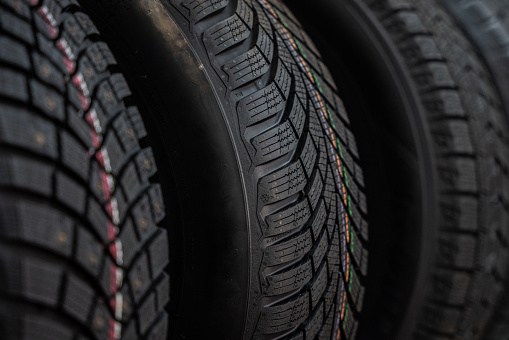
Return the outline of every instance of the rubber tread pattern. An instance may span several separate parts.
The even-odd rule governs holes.
[[[507,275],[509,250],[507,241],[509,209],[506,198],[508,179],[508,130],[502,109],[501,100],[493,85],[493,81],[474,49],[452,18],[438,5],[438,1],[423,1],[413,0],[383,1],[365,0],[368,5],[391,36],[416,84],[428,119],[434,144],[433,149],[437,164],[439,179],[439,219],[438,250],[429,282],[430,286],[413,332],[413,339],[479,339],[505,286],[503,280]],[[376,313],[384,313],[390,321],[391,315],[390,292]],[[371,335],[376,338],[384,338],[382,333]]]
[[[459,1],[442,1],[444,6],[462,27],[464,31],[478,49],[479,55],[486,63],[496,84],[503,101],[507,119],[509,111],[509,69],[509,0],[494,0],[479,1],[475,0]],[[509,290],[509,278],[505,277],[504,292],[498,303],[498,307],[486,328],[483,339],[502,339],[509,336]]]
[[[144,145],[146,133],[138,108],[126,104],[131,93],[123,76],[114,72],[116,61],[107,45],[102,41],[95,26],[74,0],[0,0],[0,144],[0,309],[0,333],[3,339],[124,339],[166,338],[168,320],[165,310],[169,300],[169,278],[165,271],[169,258],[167,231],[159,226],[166,215],[160,185],[152,181],[157,169],[151,148]]]
[[[249,156],[248,173],[254,177],[255,198],[248,198],[254,205],[260,227],[252,236],[255,240],[252,248],[260,249],[260,264],[254,263],[252,302],[257,306],[249,311],[245,338],[282,339],[331,339],[354,339],[364,290],[362,282],[367,273],[367,237],[366,212],[362,173],[358,164],[358,154],[353,135],[350,131],[348,117],[329,74],[315,48],[289,10],[279,1],[190,1],[171,0],[170,12],[180,26],[201,57],[206,70],[221,79],[214,87],[234,113],[234,125]]]

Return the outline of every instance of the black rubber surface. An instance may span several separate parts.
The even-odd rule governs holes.
[[[146,131],[137,107],[127,105],[131,94],[123,75],[114,72],[116,61],[89,16],[82,12],[77,1],[57,0],[32,1],[0,0],[0,278],[0,333],[2,339],[131,339],[147,338],[162,339],[166,338],[168,318],[164,310],[169,300],[169,276],[164,272],[169,260],[167,231],[160,226],[166,215],[160,185],[152,182],[156,167],[152,149],[144,144]]]
[[[362,303],[364,278],[367,270],[367,226],[364,220],[366,212],[362,173],[358,165],[358,156],[354,138],[349,129],[349,119],[335,91],[335,87],[316,50],[289,11],[280,2],[254,1],[176,1],[170,1],[167,7],[198,56],[222,106],[242,168],[250,222],[250,285],[244,288],[249,294],[246,319],[240,317],[230,321],[232,328],[240,322],[243,332],[235,339],[316,339],[352,339],[357,331],[357,317]],[[198,329],[186,329],[182,336],[194,338],[199,337]]]
[[[503,103],[506,119],[509,119],[509,0],[487,0],[483,1],[473,0],[460,1],[454,0],[444,0],[440,3],[445,7],[460,26],[476,48],[479,55],[485,62],[495,82]],[[483,339],[509,339],[509,279],[505,277],[504,292],[498,303],[495,312],[486,328]]]
[[[490,73],[467,36],[437,1],[336,1],[322,0],[312,10],[303,2],[288,4],[315,41],[334,77],[346,81],[339,84],[340,92],[352,117],[352,128],[358,139],[360,156],[366,163],[365,172],[370,220],[370,278],[366,287],[365,310],[359,325],[361,339],[482,339],[483,332],[493,328],[489,323],[503,290],[508,264],[508,131],[500,94]],[[498,333],[497,338],[504,339],[505,334]],[[340,86],[346,82],[350,87]]]
[[[480,57],[484,60],[496,84],[506,111],[509,112],[509,1],[505,0],[487,0],[483,1],[475,0],[441,0],[440,2],[449,12],[460,26],[476,48]]]

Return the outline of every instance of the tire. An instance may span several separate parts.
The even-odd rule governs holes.
[[[153,179],[157,168],[150,145],[146,144],[146,131],[137,107],[128,104],[131,93],[123,76],[115,71],[115,59],[88,15],[83,12],[76,1],[60,0],[26,1],[0,0],[0,302],[0,332],[2,339],[105,339],[150,337],[160,339],[165,337],[168,319],[165,309],[169,299],[168,238],[164,224],[165,212],[160,185]]]
[[[357,160],[355,140],[348,128],[349,120],[329,76],[311,42],[285,7],[280,2],[254,1],[205,1],[187,2],[174,0],[166,7],[193,48],[206,73],[224,111],[224,117],[236,150],[243,175],[244,201],[248,209],[249,261],[246,266],[250,268],[248,285],[242,288],[247,297],[246,309],[237,318],[219,321],[226,326],[214,333],[219,338],[224,338],[224,328],[239,329],[238,334],[228,333],[230,339],[329,338],[334,334],[345,339],[354,338],[357,324],[355,319],[362,303],[363,289],[361,281],[366,274],[367,253],[363,245],[367,238],[367,226],[362,218],[366,212],[362,190],[363,178]],[[177,328],[182,336],[199,338],[201,330],[185,319]]]
[[[362,174],[353,159],[357,157],[354,137],[347,127],[349,121],[321,62],[312,44],[286,9],[279,3],[239,1],[229,12],[235,14],[226,18],[219,13],[200,26],[198,21],[204,14],[200,8],[188,11],[188,5],[180,1],[172,1],[174,6],[189,22],[189,36],[202,38],[200,44],[195,47],[204,58],[207,51],[211,68],[227,81],[216,82],[216,89],[223,90],[231,100],[231,110],[240,127],[236,137],[243,143],[250,157],[241,158],[245,169],[250,169],[252,174],[246,182],[248,204],[256,207],[251,213],[251,238],[258,241],[251,245],[253,262],[249,266],[260,269],[251,278],[250,302],[256,302],[255,308],[249,308],[247,318],[259,321],[255,323],[248,322],[244,337],[274,339],[287,334],[290,339],[339,337],[344,331],[343,338],[354,338],[356,331],[355,315],[360,309],[362,298],[360,279],[366,272],[363,243],[367,238],[361,210],[362,194],[358,188],[362,183]],[[234,45],[237,39],[244,44]],[[232,126],[236,120],[230,118]]]
[[[334,79],[338,79],[339,93],[351,115],[352,130],[357,137],[366,182],[370,232],[369,279],[367,283],[364,310],[359,323],[359,339],[483,339],[496,328],[494,318],[507,325],[504,312],[494,313],[507,283],[508,255],[508,127],[501,96],[505,94],[489,71],[492,64],[486,64],[460,26],[437,1],[364,1],[358,0],[338,1],[320,0],[311,8],[302,1],[287,3],[314,41]],[[494,338],[501,339],[508,336],[502,329]]]
[[[156,1],[134,0],[129,2],[115,1],[82,1],[82,8],[101,32],[119,62],[115,69],[122,72],[133,91],[131,96],[122,99],[137,104],[140,114],[131,119],[140,127],[142,116],[148,136],[138,142],[152,147],[153,163],[157,163],[160,187],[144,178],[145,187],[153,187],[157,195],[147,195],[148,214],[154,198],[164,197],[166,217],[156,215],[161,227],[136,248],[139,266],[131,265],[132,275],[143,275],[142,284],[151,278],[154,282],[140,303],[132,302],[131,317],[122,322],[121,338],[174,338],[199,339],[206,332],[213,339],[305,339],[324,338],[353,339],[357,331],[357,319],[363,303],[364,281],[367,274],[367,216],[363,178],[355,141],[346,112],[336,93],[335,86],[313,45],[289,11],[280,2],[252,1]],[[19,320],[42,306],[55,322],[38,322],[46,328],[37,332],[49,338],[68,336],[61,329],[70,322],[71,337],[81,331],[85,337],[114,339],[116,334],[94,334],[95,321],[92,312],[85,313],[87,318],[81,324],[61,304],[66,294],[58,293],[53,303],[46,301],[46,291],[40,293],[42,301],[30,302],[31,294],[19,299],[7,288],[2,296],[14,304],[21,303]],[[57,261],[66,277],[81,268],[78,260],[68,259],[48,250],[47,267]],[[7,310],[0,309],[2,322],[16,338],[24,338],[27,326],[19,322],[12,322]],[[0,257],[8,268],[0,268],[0,275],[15,276],[10,268],[18,266],[14,259],[22,250],[6,248]],[[59,0],[46,7],[66,10],[71,18],[80,12],[73,1]],[[20,17],[11,1],[3,0],[2,5],[11,16]],[[91,228],[99,224],[76,215],[69,217]],[[134,300],[139,281],[132,279],[127,289]],[[47,197],[48,205],[60,204],[58,192]],[[168,257],[154,262],[153,255],[169,253],[172,260],[166,267]],[[120,178],[118,186],[128,193],[131,183]],[[171,292],[166,273],[154,278],[161,265],[171,277]],[[87,196],[95,193],[87,180],[82,180]],[[103,281],[89,279],[91,287],[98,290]],[[72,106],[72,91],[60,94]],[[124,171],[137,166],[125,160]],[[12,61],[7,70],[19,70]],[[43,113],[30,104],[31,109],[42,117]],[[124,135],[114,130],[120,142]],[[152,209],[162,208],[162,199]],[[5,201],[13,201],[8,190]],[[72,211],[61,203],[63,212]],[[78,201],[65,196],[67,203]],[[134,219],[131,229],[139,228]],[[98,34],[89,39],[95,43]],[[18,99],[16,105],[26,105]],[[58,139],[63,148],[66,142]],[[29,13],[38,13],[35,7]]]
[[[495,82],[506,111],[508,113],[509,103],[509,66],[509,2],[506,0],[496,0],[480,1],[472,0],[466,1],[442,0],[441,3],[460,26],[476,48],[481,57],[486,64]]]
[[[505,0],[485,1],[449,1],[443,0],[442,4],[460,26],[473,44],[488,68],[495,82],[499,93],[508,119],[509,103],[509,2]],[[499,299],[494,314],[486,327],[486,331],[483,338],[488,340],[505,339],[509,337],[509,278],[504,279],[504,293]]]

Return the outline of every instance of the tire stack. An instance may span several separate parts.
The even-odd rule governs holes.
[[[119,339],[404,340],[509,340],[509,2],[505,0],[161,0],[0,0],[0,339],[115,340]]]

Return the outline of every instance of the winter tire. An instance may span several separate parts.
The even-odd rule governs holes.
[[[318,52],[293,16],[280,2],[246,0],[180,1],[175,0],[85,1],[45,0],[40,3],[0,0],[0,38],[5,36],[16,44],[15,55],[0,51],[0,78],[11,85],[0,87],[0,115],[0,137],[4,165],[0,207],[0,275],[7,277],[0,285],[0,297],[10,304],[0,306],[0,322],[12,339],[54,338],[133,339],[143,338],[218,339],[354,339],[364,295],[363,281],[367,273],[367,215],[363,177],[349,118]],[[45,111],[31,86],[32,78],[60,96],[61,117]],[[100,44],[106,63],[100,76],[87,78],[87,66],[96,60],[86,53],[88,45]],[[81,250],[81,232],[90,232],[101,268],[91,274],[86,262],[92,258]],[[39,76],[39,53],[63,75],[54,84]],[[40,231],[34,220],[50,229],[45,234],[58,236],[51,244],[31,230]],[[101,196],[96,177],[110,183],[111,196]],[[123,262],[114,256],[119,250],[116,234],[122,242]],[[100,144],[86,144],[95,131]],[[117,309],[117,295],[122,294],[123,309]],[[41,139],[51,152],[36,148]],[[106,112],[111,99],[117,99],[111,113]],[[111,146],[106,163],[102,146]],[[123,119],[102,121],[114,113]],[[63,213],[66,223],[54,223]],[[41,129],[45,138],[31,136]],[[74,144],[83,146],[83,156]]]
[[[160,185],[152,179],[156,172],[156,165],[151,147],[146,142],[146,131],[137,107],[127,103],[131,93],[123,76],[115,71],[116,60],[89,16],[82,11],[77,2],[64,0],[23,1],[0,0],[0,334],[2,339],[107,339],[152,337],[163,339],[168,319],[165,309],[169,299],[169,277],[165,269],[169,261],[167,231],[162,227],[165,214]]]

